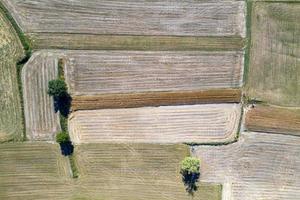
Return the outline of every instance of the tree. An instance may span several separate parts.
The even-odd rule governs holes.
[[[63,132],[59,132],[56,136],[56,142],[60,144],[61,152],[63,155],[67,156],[72,155],[74,148],[74,147],[67,132],[61,131]]]
[[[56,142],[60,144],[69,142],[70,141],[70,137],[69,137],[68,133],[64,132],[59,132],[56,136]]]
[[[48,93],[49,95],[54,97],[55,98],[59,98],[65,96],[67,93],[67,86],[65,82],[61,79],[57,79],[49,81],[48,86]]]
[[[189,194],[193,195],[194,191],[196,191],[198,187],[197,184],[200,174],[200,160],[196,158],[192,157],[186,157],[181,163],[181,168],[180,172],[182,175],[182,180],[184,184],[186,187],[186,189]]]

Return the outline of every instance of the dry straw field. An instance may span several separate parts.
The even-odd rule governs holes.
[[[186,0],[175,0],[165,1],[161,0],[155,1],[144,0],[140,1],[132,0],[118,0],[114,1],[106,0],[99,1],[95,0],[84,1],[80,0],[53,1],[45,0],[29,0],[25,1],[15,0],[2,0],[12,13],[15,18],[22,28],[27,33],[76,33],[114,35],[163,35],[194,36],[233,36],[237,35],[241,36],[245,36],[244,17],[244,12],[245,2],[240,0],[218,0],[208,1]]]
[[[23,49],[21,44],[16,33],[13,28],[1,12],[0,13],[0,141],[13,140],[21,140],[23,132],[22,115],[20,98],[19,93],[16,66],[17,61],[23,56]]]
[[[92,200],[101,199],[120,199],[125,200],[140,199],[163,200],[161,199],[172,200],[178,199],[185,200],[190,199],[184,188],[179,171],[179,164],[182,159],[189,154],[189,147],[182,145],[164,145],[142,144],[130,145],[126,144],[122,145],[102,144],[86,144],[77,146],[76,151],[76,158],[81,174],[78,183],[83,187],[77,193],[79,198]],[[221,200],[221,186],[217,184],[213,185],[204,183],[200,185],[199,192],[196,192],[193,199]]]
[[[69,61],[66,71],[66,77],[69,88],[72,95],[96,95],[110,93],[120,93],[166,91],[199,90],[225,88],[233,88],[242,86],[242,79],[243,53],[239,51],[221,52],[203,52],[189,51],[177,52],[131,51],[66,51]]]
[[[53,79],[56,79],[58,75],[58,55],[44,52],[36,52],[26,64],[23,68],[22,72],[23,94],[24,100],[25,122],[26,126],[27,138],[31,140],[53,140],[56,133],[60,130],[59,119],[59,112],[55,113],[54,108],[54,103],[52,98],[47,93],[48,86],[48,82]]]
[[[250,63],[249,80],[247,86],[248,93],[251,97],[256,98],[275,104],[285,106],[300,106],[300,89],[299,85],[300,65],[299,59],[300,51],[300,2],[296,3],[255,2],[253,7],[251,32],[252,42],[250,58]]]
[[[65,200],[70,194],[70,184],[68,183],[69,175],[67,159],[60,155],[58,145],[39,143],[13,143],[9,144],[0,144],[0,199],[7,200],[53,200]]]
[[[300,193],[300,159],[299,155],[300,151],[300,137],[284,135],[261,133],[247,132],[242,134],[238,142],[233,144],[222,146],[204,146],[194,147],[193,154],[202,160],[201,167],[201,175],[200,180],[205,181],[225,184],[223,198],[238,200],[281,200],[285,199],[294,200],[299,199]]]
[[[246,119],[246,126],[248,130],[253,131],[267,132],[283,134],[300,135],[300,110],[292,108],[288,109],[289,108],[280,108],[269,106],[256,106],[256,107],[247,112]]]
[[[233,141],[237,133],[238,129],[241,112],[241,106],[238,104],[202,104],[204,105],[174,106],[150,107],[122,109],[112,109],[77,111],[72,114],[69,121],[69,129],[73,143],[184,143],[211,143],[228,142]]]
[[[149,0],[118,0],[114,1],[106,0],[102,1],[94,0],[85,1],[81,0],[67,0],[63,1],[51,0],[28,0],[24,1],[16,0],[1,0],[10,11],[21,27],[32,39],[33,47],[39,49],[57,48],[62,49],[119,50],[193,50],[233,50],[242,49],[244,45],[245,31],[245,2],[242,0],[215,0],[211,1],[185,0],[173,0],[167,1],[159,0],[155,1]]]

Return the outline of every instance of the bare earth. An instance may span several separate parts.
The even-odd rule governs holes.
[[[296,135],[300,136],[300,110],[293,108],[281,108],[270,106],[262,106],[258,105],[247,112],[246,117],[246,125],[247,129],[251,131],[266,132]]]
[[[122,109],[110,109],[96,110],[76,111],[70,116],[69,125],[69,129],[71,138],[74,143],[154,143],[212,143],[229,142],[235,139],[238,129],[242,107],[238,104],[207,104],[205,105],[177,106],[149,107]]]

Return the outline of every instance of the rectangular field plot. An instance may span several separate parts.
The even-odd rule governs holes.
[[[234,0],[220,0],[208,1],[188,0],[152,1],[144,0],[140,1],[136,0],[119,0],[115,1],[105,0],[91,0],[87,1],[77,0],[56,1],[52,0],[31,0],[27,1],[11,0],[2,0],[13,14],[15,18],[24,30],[29,33],[77,33],[100,34],[113,35],[111,34],[126,35],[158,35],[213,36],[231,36],[236,35],[245,36],[244,26],[245,22],[244,15],[244,1]]]
[[[71,190],[68,183],[69,175],[67,169],[67,159],[60,155],[60,151],[58,145],[37,143],[12,143],[8,144],[0,144],[0,199],[7,200],[21,200],[19,199],[28,200],[38,199],[49,200],[67,200]]]
[[[16,65],[17,61],[23,56],[23,49],[21,44],[16,33],[13,28],[1,12],[3,11],[0,9],[0,141],[15,140],[23,140],[23,121],[18,83]]]
[[[251,45],[250,64],[247,87],[249,97],[250,96],[273,104],[284,106],[300,106],[300,89],[299,85],[300,63],[299,59],[300,51],[300,1],[292,3],[254,2],[253,5],[251,35],[252,47]]]
[[[69,123],[69,129],[71,136],[73,142],[78,143],[164,143],[207,143],[230,142],[234,139],[238,130],[241,111],[240,104],[205,104],[203,105],[177,106],[147,107],[139,108],[117,109],[90,110],[84,111],[76,111],[71,115]]]
[[[276,200],[294,200],[299,199],[300,193],[300,141],[300,137],[294,136],[263,133],[256,133],[248,132],[242,133],[238,142],[233,144],[220,146],[199,146],[193,148],[193,154],[201,159],[201,172],[200,181],[205,181],[217,183],[222,183],[226,186],[223,191],[223,198],[230,197],[235,200],[265,200],[269,199]]]
[[[296,135],[300,136],[300,110],[291,108],[281,108],[266,106],[254,106],[256,107],[247,112],[246,117],[246,126],[248,130],[253,131],[266,132]]]
[[[128,200],[136,199],[167,200],[175,200],[173,199],[187,200],[191,198],[186,192],[179,173],[181,160],[189,154],[189,147],[182,145],[162,145],[140,144],[133,145],[101,144],[85,144],[77,146],[75,150],[76,154],[76,159],[81,174],[79,180],[78,184],[82,186],[75,196],[79,199],[102,199],[113,200],[117,199]],[[209,200],[221,200],[221,186],[217,184],[214,185],[202,183],[200,186],[193,199],[198,200],[202,199]]]
[[[234,88],[242,86],[243,60],[243,53],[240,51],[218,52],[204,52],[188,51],[178,52],[130,51],[65,51],[69,60],[66,69],[67,81],[72,95],[93,95],[109,93],[123,93],[138,92],[198,90],[225,88]]]
[[[89,96],[73,96],[72,101],[72,110],[88,110],[99,109],[122,108],[129,108],[151,106],[159,106],[182,105],[190,105],[208,103],[239,103],[241,99],[241,89],[214,89],[216,90],[192,91],[186,91],[178,92],[180,91],[172,92],[152,92],[138,93],[116,94],[108,94]]]
[[[22,73],[23,92],[24,102],[25,119],[27,138],[31,140],[53,140],[55,136],[56,132],[60,131],[59,117],[59,113],[55,113],[53,98],[47,94],[48,86],[48,81],[58,78],[58,69],[57,65],[58,61],[58,56],[50,53],[42,52],[36,52],[26,64],[23,68]]]

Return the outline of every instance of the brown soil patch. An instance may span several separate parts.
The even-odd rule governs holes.
[[[252,109],[247,113],[246,118],[246,127],[251,131],[268,132],[272,133],[276,133],[296,135],[300,135],[300,110],[295,110],[289,109],[279,108],[268,106],[257,106]]]
[[[129,108],[149,106],[179,105],[195,104],[204,103],[233,103],[240,102],[241,96],[241,90],[237,89],[225,89],[221,90],[217,89],[217,90],[198,91],[176,92],[154,92],[138,93],[116,94],[109,94],[90,96],[74,96],[72,102],[72,109],[75,110],[103,109],[114,108]]]

